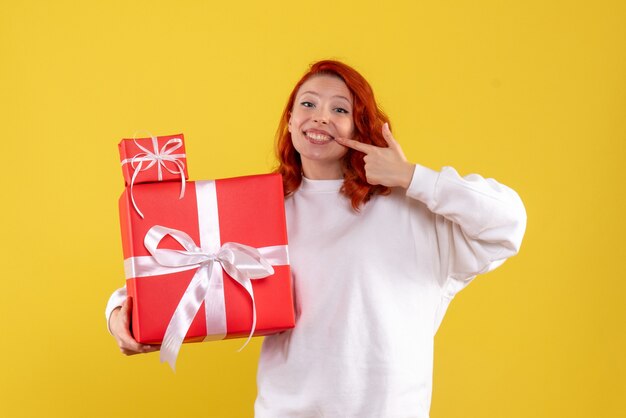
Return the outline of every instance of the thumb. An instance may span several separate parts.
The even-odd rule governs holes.
[[[132,303],[132,299],[129,295],[123,303],[121,307],[120,313],[126,322],[130,322],[132,309],[133,301]]]

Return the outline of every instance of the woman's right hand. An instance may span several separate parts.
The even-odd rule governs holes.
[[[132,298],[127,297],[121,307],[114,309],[110,316],[109,323],[111,332],[117,342],[121,352],[126,355],[131,355],[156,351],[160,350],[160,345],[150,345],[138,343],[133,337],[130,330],[132,306]]]

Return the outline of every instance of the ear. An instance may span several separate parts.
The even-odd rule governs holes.
[[[288,126],[288,130],[291,134],[292,123],[291,125],[291,112],[290,111],[288,115],[289,117]]]

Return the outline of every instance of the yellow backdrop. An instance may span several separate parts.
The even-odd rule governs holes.
[[[190,178],[207,179],[265,172],[273,167],[272,143],[275,127],[291,87],[312,61],[336,57],[356,67],[370,80],[410,160],[435,168],[450,164],[463,173],[478,172],[516,188],[527,206],[529,224],[521,253],[498,270],[478,279],[455,299],[437,336],[432,418],[481,417],[626,417],[625,249],[626,75],[626,3],[620,0],[587,2],[530,0],[522,2],[482,1],[328,1],[172,1],[3,1],[0,17],[0,113],[2,141],[2,249],[0,417],[168,417],[175,416],[252,417],[259,338],[242,353],[235,353],[241,341],[185,345],[175,375],[153,355],[123,357],[106,330],[103,312],[108,295],[124,281],[116,200],[123,187],[116,142],[142,129],[159,134],[186,133]]]

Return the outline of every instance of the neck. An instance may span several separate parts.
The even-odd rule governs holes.
[[[322,164],[308,164],[303,161],[302,168],[303,173],[306,178],[313,180],[329,180],[344,179],[343,171],[340,165],[334,164],[330,164],[326,165]]]

